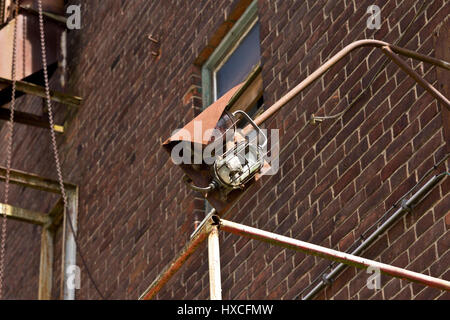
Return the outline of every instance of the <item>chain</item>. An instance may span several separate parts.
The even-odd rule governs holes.
[[[0,5],[0,23],[1,25],[4,21],[5,11],[5,0],[1,0]]]
[[[17,44],[16,46],[17,36],[18,16],[19,0],[16,0],[15,14],[16,20],[14,25],[13,38],[13,48],[12,63],[11,74],[12,82],[10,110],[10,119],[8,127],[7,152],[7,163],[5,187],[4,201],[5,205],[9,203],[9,193],[10,177],[12,153],[13,134],[14,122],[14,114],[16,99],[16,75],[17,53]],[[6,246],[7,222],[7,215],[6,208],[3,208],[3,212],[1,232],[0,264],[0,300],[3,296],[3,284],[5,264]]]
[[[56,140],[56,137],[54,129],[54,123],[53,112],[51,104],[48,73],[47,68],[47,61],[45,43],[44,23],[43,19],[42,0],[38,0],[38,8],[39,22],[40,38],[42,59],[45,90],[45,97],[50,127],[52,148],[56,167],[58,180],[63,201],[64,207],[64,214],[71,230],[72,235],[74,238],[77,249],[83,264],[85,267],[89,277],[93,284],[95,289],[101,298],[104,299],[104,298],[92,276],[79,246],[78,241],[72,222],[70,215],[67,213],[68,203],[64,185]]]
[[[53,114],[50,97],[49,80],[47,66],[47,60],[45,44],[45,40],[44,25],[42,11],[42,0],[38,0],[39,20],[40,41],[41,45],[41,51],[43,68],[45,91],[45,97],[48,114],[49,122],[50,124],[51,140],[53,152],[57,172],[58,180],[64,204],[64,208],[67,208],[67,198],[63,182],[61,168],[57,146],[56,139],[56,135],[54,129],[54,123]]]

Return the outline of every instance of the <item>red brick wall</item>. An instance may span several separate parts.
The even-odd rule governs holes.
[[[193,222],[203,208],[203,202],[181,182],[182,171],[171,163],[159,143],[200,111],[200,66],[242,12],[249,1],[128,1],[110,0],[100,3],[84,1],[82,7],[82,29],[69,32],[69,90],[83,96],[84,104],[70,122],[65,135],[59,139],[65,179],[80,186],[79,238],[81,247],[102,292],[110,299],[136,299],[186,242],[193,229]],[[280,171],[275,176],[265,177],[251,187],[227,217],[231,220],[340,250],[346,250],[435,164],[449,151],[444,135],[441,106],[392,63],[378,75],[368,91],[341,119],[325,121],[316,127],[308,124],[311,114],[333,114],[347,107],[346,97],[353,99],[370,81],[384,59],[380,50],[360,49],[334,67],[325,76],[294,99],[275,117],[266,123],[266,127],[280,129],[281,142]],[[323,1],[258,1],[260,24],[265,107],[269,106],[344,46],[358,39],[371,38],[394,42],[401,36],[423,1]],[[294,299],[329,265],[329,261],[227,234],[221,234],[221,255],[223,294],[225,299]],[[424,202],[400,220],[364,253],[365,257],[449,280],[449,179],[433,189]],[[8,235],[7,298],[36,298],[39,263],[39,228],[10,222]],[[381,291],[366,289],[367,272],[348,267],[318,298],[361,299],[411,299],[450,298],[437,290],[383,276]],[[17,126],[13,167],[52,177],[56,177],[50,151],[48,133],[44,130]],[[206,249],[204,245],[159,293],[159,299],[205,299],[209,296]],[[436,38],[449,12],[442,0],[428,1],[424,10],[398,44],[434,57]],[[15,188],[14,203],[47,211],[51,199]],[[366,8],[372,4],[381,6],[381,30],[366,29]],[[83,284],[76,297],[86,299],[98,298],[79,259]],[[437,87],[436,68],[415,61],[412,66]],[[40,112],[40,99],[28,98],[19,108]],[[162,55],[155,59],[150,53],[156,46],[146,38],[150,34],[160,40]],[[447,162],[436,172],[446,171]],[[56,285],[54,296],[60,291]]]

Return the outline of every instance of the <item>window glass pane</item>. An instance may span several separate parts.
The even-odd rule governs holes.
[[[220,97],[236,85],[244,80],[252,69],[260,60],[259,26],[259,21],[252,28],[221,68],[216,73],[216,97]]]

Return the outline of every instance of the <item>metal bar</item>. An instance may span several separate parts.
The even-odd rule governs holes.
[[[59,184],[57,181],[34,174],[29,173],[17,170],[11,170],[10,175],[10,182],[19,185],[53,193],[60,194],[60,189]],[[0,166],[0,181],[5,181],[6,177],[6,168]],[[78,187],[76,185],[69,183],[64,183],[65,188],[70,190],[74,190]]]
[[[50,128],[48,120],[45,117],[19,111],[15,110],[14,113],[14,120],[15,122],[36,127],[49,129]],[[0,119],[2,120],[9,121],[10,117],[10,110],[5,108],[0,108]],[[64,132],[64,126],[58,125],[54,125],[55,132],[62,133]]]
[[[42,228],[41,241],[40,267],[39,276],[39,283],[38,300],[51,300],[53,272],[54,246],[54,232],[46,227]]]
[[[371,266],[380,270],[381,272],[391,276],[419,283],[443,290],[450,291],[450,282],[448,281],[432,277],[393,266],[335,250],[276,234],[225,220],[220,220],[220,226],[221,230],[262,241],[275,245],[304,252],[304,253],[321,257],[365,269]]]
[[[405,202],[403,206],[394,213],[354,250],[350,253],[353,255],[358,255],[364,251],[368,247],[383,233],[387,230],[406,212],[421,201],[424,197],[435,185],[441,181],[445,174],[433,176],[422,188],[412,195],[410,199]],[[303,298],[304,301],[312,298],[346,267],[346,264],[341,263],[328,273],[329,274],[324,275],[323,280],[319,283],[307,294]]]
[[[81,105],[82,99],[81,97],[71,95],[55,91],[50,91],[50,96],[52,101],[59,102],[67,105],[73,107],[77,107]],[[16,80],[16,90],[29,94],[45,98],[45,89],[42,87],[32,83]],[[0,84],[12,85],[12,80],[3,78],[0,77]]]
[[[8,204],[0,203],[0,210],[1,214],[6,213],[7,217],[14,220],[20,221],[42,226],[49,222],[49,218],[46,214],[25,209],[13,206]]]
[[[77,232],[77,223],[78,201],[78,190],[67,190],[67,197],[68,207],[65,212],[63,225],[64,231],[63,245],[64,247],[62,260],[63,266],[62,270],[63,274],[61,277],[63,292],[63,300],[75,300],[75,286],[73,285],[69,286],[69,276],[74,272],[74,268],[76,265],[76,244],[74,236]],[[68,219],[70,219],[74,232],[72,232]],[[77,280],[73,276],[71,279]]]
[[[64,210],[64,205],[62,197],[61,197],[54,206],[51,210],[48,215],[51,221],[47,226],[50,230],[55,231],[60,227],[63,222]]]
[[[435,55],[443,58],[444,59],[450,60],[450,50],[448,50],[450,41],[450,19],[446,19],[441,26],[434,39],[435,45]],[[448,153],[450,150],[450,124],[450,110],[445,108],[439,108],[440,110],[443,127],[443,140],[446,141],[446,147]],[[438,69],[436,71],[437,81],[436,85],[445,96],[450,97],[450,78],[444,70]]]
[[[396,64],[404,71],[410,76],[420,85],[439,101],[445,105],[447,109],[450,109],[450,101],[442,94],[427,81],[419,75],[416,71],[409,67],[407,63],[395,54],[393,52],[388,46],[383,46],[382,49],[383,53],[389,57]]]
[[[42,13],[44,17],[54,21],[65,26],[67,25],[67,18],[63,16],[48,12],[43,11]],[[38,15],[38,11],[30,6],[26,6],[20,5],[19,8],[19,12],[22,11],[23,11],[34,14],[34,15]]]
[[[405,48],[400,47],[396,45],[388,44],[389,47],[396,53],[413,59],[420,60],[447,70],[450,70],[450,62],[440,59],[425,55],[416,52]]]
[[[214,224],[208,237],[208,254],[209,266],[210,288],[210,300],[222,300],[221,279],[220,258],[219,235],[218,227]]]
[[[208,236],[211,231],[211,224],[206,222],[203,226],[191,239],[182,249],[174,259],[161,271],[157,277],[148,288],[143,292],[139,298],[139,300],[149,300],[153,298],[161,289],[184,264],[202,243],[206,240]]]
[[[286,104],[307,87],[320,77],[343,58],[357,48],[366,47],[375,47],[379,48],[384,47],[389,47],[393,52],[432,64],[445,69],[450,70],[450,63],[442,60],[426,56],[413,51],[398,47],[382,41],[366,39],[353,42],[345,47],[327,61],[301,82],[282,97],[254,120],[257,125],[260,125],[270,117],[274,115]],[[244,133],[250,131],[252,127],[249,125],[244,129]]]

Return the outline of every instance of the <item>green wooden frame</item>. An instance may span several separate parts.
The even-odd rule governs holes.
[[[215,71],[225,62],[227,58],[235,49],[257,21],[258,20],[257,1],[255,0],[249,6],[239,19],[224,38],[205,63],[202,68],[202,96],[203,108],[205,108],[214,102],[214,83],[213,79]]]

